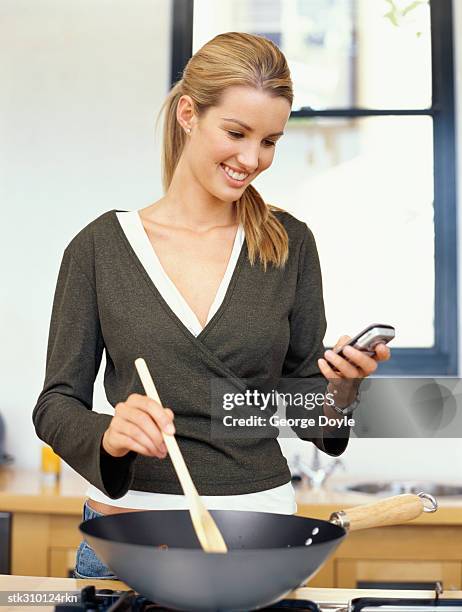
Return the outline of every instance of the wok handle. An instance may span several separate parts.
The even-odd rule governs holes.
[[[435,512],[438,506],[436,499],[428,494],[420,493],[418,495],[410,494],[404,494],[392,497],[379,501],[347,509],[347,510],[333,513],[330,518],[331,522],[349,531],[354,531],[368,528],[399,524],[417,518],[423,512]],[[424,504],[425,499],[430,500],[431,506],[427,508]]]

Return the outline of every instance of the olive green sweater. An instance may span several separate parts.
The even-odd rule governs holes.
[[[132,452],[122,458],[112,458],[102,449],[101,442],[112,416],[92,411],[94,382],[100,366],[103,350],[107,354],[104,384],[108,402],[114,406],[133,393],[144,393],[133,362],[142,355],[151,370],[163,405],[171,407],[175,414],[176,437],[199,493],[205,495],[230,495],[256,492],[282,485],[290,480],[290,472],[276,438],[247,439],[216,439],[210,435],[210,380],[217,377],[235,380],[239,389],[245,388],[240,379],[259,378],[276,381],[280,378],[321,378],[316,360],[324,353],[323,340],[326,329],[319,262],[314,237],[305,224],[282,210],[275,213],[285,227],[289,237],[289,257],[284,269],[269,266],[265,273],[259,262],[251,267],[245,240],[222,305],[199,335],[194,336],[167,305],[136,255],[113,210],[98,217],[75,236],[64,251],[53,304],[47,352],[45,382],[32,414],[37,435],[82,476],[111,498],[118,499],[130,489],[151,492],[181,494],[181,489],[169,457],[164,460],[142,456]],[[327,433],[310,441],[329,454],[338,455],[346,448],[348,431],[344,439],[329,439]]]

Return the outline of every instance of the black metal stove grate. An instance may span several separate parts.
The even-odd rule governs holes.
[[[146,598],[137,594],[133,591],[115,591],[108,589],[102,589],[96,590],[94,586],[89,586],[82,589],[80,596],[80,602],[68,604],[59,605],[55,607],[55,612],[172,612],[172,610],[158,604],[153,603]],[[274,612],[278,610],[301,612],[320,612],[319,608],[314,602],[307,600],[288,600],[283,600],[272,606],[261,609],[261,612],[265,610],[271,610]]]
[[[434,598],[417,599],[413,598],[364,597],[353,599],[346,604],[317,604],[311,600],[293,599],[285,599],[272,606],[260,610],[260,612],[267,610],[274,612],[278,610],[297,612],[462,612],[462,600],[454,599],[440,599],[442,589],[436,588]],[[172,612],[169,608],[154,603],[132,591],[115,591],[108,589],[97,590],[92,585],[82,589],[79,603],[59,605],[55,607],[55,612]]]

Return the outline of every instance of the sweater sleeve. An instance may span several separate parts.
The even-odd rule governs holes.
[[[135,453],[131,452],[121,458],[115,458],[107,454],[102,447],[102,438],[111,420],[111,415],[98,413],[92,410],[94,382],[100,366],[104,344],[100,326],[95,288],[68,247],[64,253],[58,277],[52,311],[48,342],[44,385],[33,411],[33,421],[38,437],[53,448],[56,453],[88,481],[113,499],[120,497],[128,490],[133,477]]]
[[[318,253],[314,237],[310,229],[305,225],[305,231],[300,250],[298,275],[295,299],[290,315],[290,341],[283,367],[282,375],[286,389],[292,386],[292,390],[299,386],[303,393],[326,393],[327,381],[319,369],[317,360],[323,356],[325,349],[323,342],[326,329],[326,323],[321,272]],[[349,427],[333,431],[323,427],[307,438],[305,429],[293,427],[299,438],[311,441],[322,451],[332,456],[337,456],[343,453],[347,446],[349,437]],[[316,416],[324,414],[322,406],[316,409],[316,415],[305,413],[300,415],[300,408],[287,405],[287,417]],[[289,379],[310,379],[305,382],[291,384]]]

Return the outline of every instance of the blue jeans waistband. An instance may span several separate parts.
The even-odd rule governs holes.
[[[95,552],[85,540],[82,540],[77,550],[76,557],[76,562],[74,572],[74,578],[94,578],[118,580],[117,576],[112,571],[100,558],[98,558]],[[94,510],[85,502],[84,504],[82,517],[84,521],[105,516]]]

